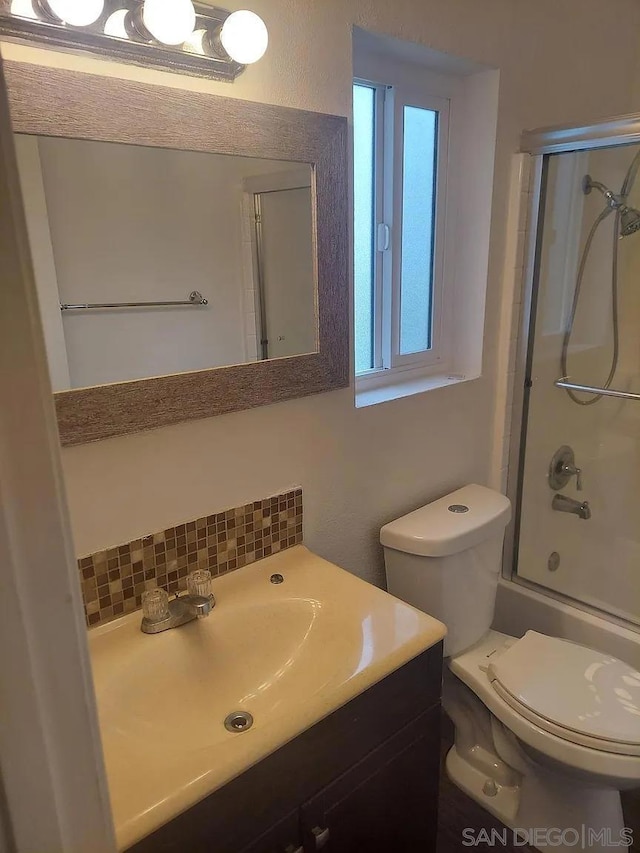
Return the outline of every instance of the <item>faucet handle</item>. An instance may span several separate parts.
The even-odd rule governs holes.
[[[158,622],[168,617],[169,613],[169,597],[167,591],[158,587],[152,589],[144,592],[142,596],[142,603],[143,617],[152,622]]]
[[[210,598],[212,594],[211,586],[212,576],[210,571],[202,569],[191,571],[187,578],[187,586],[188,594],[194,596],[199,596],[205,598]]]
[[[578,491],[583,491],[583,484],[582,469],[577,467],[570,463],[566,463],[562,469],[563,472],[571,476],[576,476],[576,487]]]

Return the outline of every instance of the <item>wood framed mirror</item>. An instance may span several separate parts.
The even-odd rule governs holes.
[[[76,361],[66,365],[55,398],[62,444],[72,445],[259,406],[345,387],[349,385],[347,119],[119,79],[16,62],[5,62],[12,124],[18,145],[26,212],[37,278],[45,253],[57,287],[40,296],[46,337]],[[223,252],[229,216],[221,206],[224,194],[213,182],[216,175],[232,175],[244,201],[236,203],[240,230],[243,204],[255,213],[256,231],[239,237],[253,261],[244,260],[258,280],[266,278],[258,249],[274,258],[269,276],[281,289],[268,317],[263,288],[252,295],[243,275],[245,300],[258,299],[244,311],[255,318],[254,352],[243,361],[231,347],[214,357],[206,347],[224,338],[232,323],[222,311],[224,283],[239,273]],[[268,341],[262,323],[286,321],[288,334],[274,334],[280,345]],[[197,339],[203,342],[201,351],[182,362],[170,359]],[[142,284],[146,272],[153,273],[152,301]],[[269,236],[259,232],[268,216],[277,218]],[[58,219],[42,233],[42,219],[58,210]],[[117,363],[125,351],[133,352],[139,364]],[[286,265],[293,266],[289,291],[282,291]],[[124,256],[134,258],[131,270],[119,266]],[[208,222],[208,204],[216,212],[218,224]],[[189,185],[200,201],[181,195]],[[195,258],[203,245],[211,254]],[[117,184],[120,194],[104,195]],[[178,221],[185,233],[175,237]],[[33,156],[39,173],[30,170]],[[219,324],[208,328],[205,317]],[[155,324],[143,332],[142,322]],[[164,258],[172,244],[177,250]],[[94,204],[89,214],[82,205]]]

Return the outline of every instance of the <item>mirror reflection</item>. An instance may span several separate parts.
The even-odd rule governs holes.
[[[317,352],[317,299],[312,206],[312,169],[308,164],[70,139],[18,135],[16,141],[27,221],[54,391],[58,391]]]

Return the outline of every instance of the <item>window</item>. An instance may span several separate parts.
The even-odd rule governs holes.
[[[355,293],[355,366],[359,383],[416,371],[427,373],[446,369],[446,342],[443,335],[444,293],[444,234],[448,146],[449,100],[410,93],[401,87],[357,81],[354,85],[354,265]]]
[[[492,216],[500,72],[459,57],[354,28],[353,34],[355,361],[355,406],[361,408],[480,378],[485,342],[496,343],[485,335],[485,312],[489,280],[489,253],[493,225],[501,226]]]

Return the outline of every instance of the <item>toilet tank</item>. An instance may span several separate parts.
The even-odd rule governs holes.
[[[497,587],[500,572],[504,531],[511,518],[511,503],[504,495],[479,485],[468,485],[449,495],[384,526],[379,536],[384,549],[387,582],[390,593],[445,623],[448,633],[445,643],[445,656],[456,655],[476,643],[489,629],[493,620]]]

